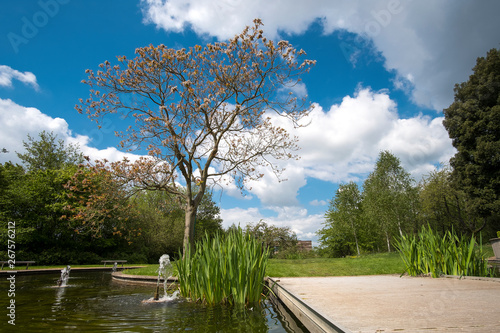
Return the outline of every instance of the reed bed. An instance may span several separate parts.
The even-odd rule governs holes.
[[[184,254],[184,259],[176,261],[178,272],[179,287],[181,295],[195,301],[210,305],[222,304],[229,305],[245,305],[257,303],[261,300],[264,284],[264,279],[269,256],[268,250],[252,236],[244,234],[240,227],[238,231],[222,236],[218,234],[211,239],[206,235],[202,241],[197,243],[193,254],[190,249]]]
[[[442,236],[435,232],[429,226],[424,228],[416,235],[404,235],[396,242],[396,246],[405,265],[405,272],[412,276],[425,275],[430,275],[435,278],[444,275],[471,276],[492,276],[493,272],[488,269],[488,264],[482,249],[482,239],[478,243],[475,237],[458,236],[454,231],[448,231]]]

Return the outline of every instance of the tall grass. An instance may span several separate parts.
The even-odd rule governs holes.
[[[409,275],[414,276],[422,274],[429,274],[433,277],[438,277],[442,275],[475,276],[491,276],[492,273],[488,270],[488,264],[482,249],[481,238],[478,244],[474,236],[468,238],[463,235],[459,237],[454,231],[447,231],[442,237],[435,232],[429,226],[424,228],[416,235],[404,235],[396,242],[396,246],[405,265],[405,270]]]
[[[211,305],[220,304],[239,305],[255,303],[260,301],[264,285],[264,278],[269,255],[268,250],[263,248],[262,244],[249,235],[245,235],[240,227],[236,232],[232,232],[225,236],[217,235],[210,240],[206,235],[202,241],[198,242],[193,254],[189,248],[184,255],[184,259],[176,261],[178,272],[179,287],[181,295],[195,301]]]

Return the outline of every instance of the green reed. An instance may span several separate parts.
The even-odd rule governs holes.
[[[482,238],[478,243],[475,237],[458,236],[454,231],[448,231],[442,236],[435,232],[429,226],[424,228],[416,235],[404,235],[396,242],[396,246],[405,265],[405,270],[409,275],[414,276],[422,274],[429,274],[433,277],[438,277],[442,275],[473,276],[491,276],[486,258],[482,250]]]
[[[241,229],[237,231],[224,236],[217,234],[211,239],[207,236],[197,243],[194,252],[188,249],[184,255],[184,259],[176,261],[178,272],[179,287],[181,295],[195,301],[210,305],[221,304],[227,304],[231,305],[256,303],[260,301],[264,285],[264,279],[269,255],[268,251],[253,236],[245,235]]]

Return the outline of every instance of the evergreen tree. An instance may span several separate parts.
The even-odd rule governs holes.
[[[489,216],[497,216],[500,212],[500,51],[492,48],[485,57],[478,58],[472,74],[467,81],[454,86],[455,95],[454,102],[444,111],[445,119],[443,123],[457,152],[450,162],[453,169],[452,176],[456,188],[463,190],[467,196],[468,209],[474,211],[484,219],[483,228]]]

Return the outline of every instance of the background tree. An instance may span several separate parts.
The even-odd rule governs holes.
[[[21,188],[25,178],[25,171],[23,167],[17,164],[9,162],[0,165],[0,233],[1,241],[7,242],[7,223],[10,221],[16,221],[16,243],[24,245],[28,242],[27,236],[34,230],[31,226],[25,222],[23,218],[26,207],[25,203],[29,202],[29,198],[25,198],[22,194]],[[23,250],[22,246],[20,250]]]
[[[113,174],[104,168],[99,163],[96,165],[80,165],[78,169],[72,175],[70,179],[66,182],[65,187],[68,191],[67,195],[68,199],[64,208],[66,214],[62,216],[72,227],[77,234],[86,235],[94,239],[116,235],[123,236],[126,240],[131,242],[134,235],[138,233],[137,228],[130,228],[129,223],[129,219],[137,219],[138,213],[134,206],[129,199],[133,193],[122,187],[115,180]]]
[[[421,225],[428,225],[434,230],[442,234],[448,231],[453,231],[459,234],[474,234],[482,228],[483,222],[481,218],[467,207],[467,198],[464,192],[454,187],[452,182],[451,175],[452,171],[450,166],[446,165],[424,177],[423,177],[419,185],[420,189],[419,193],[420,197],[420,208],[419,219]]]
[[[139,214],[139,227],[141,230],[141,237],[138,237],[136,241],[140,243],[141,250],[151,263],[157,263],[159,257],[163,254],[168,254],[172,257],[176,257],[182,247],[183,241],[184,219],[185,221],[183,205],[174,195],[163,191],[140,191],[134,195],[133,201],[137,206]],[[196,239],[201,239],[206,233],[209,237],[218,232],[222,232],[222,220],[219,215],[220,210],[212,199],[210,192],[207,192],[204,197],[200,205],[196,219],[195,234]]]
[[[364,240],[363,233],[369,233],[369,229],[363,221],[362,206],[362,196],[356,183],[350,182],[349,184],[340,184],[334,198],[330,202],[330,206],[325,215],[325,227],[318,232],[323,247],[334,256],[343,256],[350,255],[354,253],[361,254],[360,243]]]
[[[13,220],[16,224],[16,243],[20,245],[17,254],[20,259],[27,258],[37,261],[38,264],[97,263],[101,257],[111,252],[129,250],[128,240],[116,232],[110,222],[116,220],[123,208],[116,213],[110,211],[105,216],[104,230],[100,231],[100,237],[93,237],[92,226],[94,221],[91,217],[86,220],[73,218],[77,216],[69,213],[67,207],[72,206],[80,208],[87,202],[76,196],[66,185],[77,175],[86,182],[83,187],[87,192],[97,184],[116,194],[111,182],[107,185],[105,176],[93,181],[81,175],[90,173],[90,168],[73,164],[80,161],[81,154],[75,146],[66,146],[52,134],[42,133],[37,141],[30,137],[27,154],[25,154],[28,170],[19,165],[8,163],[0,164],[0,241],[6,240],[7,222]],[[100,193],[93,192],[95,201],[106,207],[102,189]],[[104,215],[94,215],[96,221]],[[35,156],[39,157],[40,161],[36,160]],[[0,257],[4,254],[0,251]]]
[[[27,170],[21,166],[8,163],[1,165],[0,170],[1,178],[3,183],[0,187],[0,219],[2,224],[13,220],[16,224],[16,242],[20,245],[19,256],[28,257],[42,263],[54,262],[64,257],[63,250],[68,255],[78,245],[72,237],[72,229],[60,219],[62,214],[67,192],[64,188],[65,184],[76,170],[76,163],[81,162],[81,154],[76,146],[64,144],[63,140],[57,140],[57,136],[52,133],[40,132],[38,140],[28,135],[28,142],[24,142],[26,153],[18,155],[25,165]]]
[[[401,235],[408,230],[413,230],[415,226],[418,201],[418,194],[417,190],[413,185],[413,180],[400,164],[400,160],[388,151],[382,151],[376,163],[375,169],[367,178],[364,183],[363,202],[364,213],[367,219],[377,226],[382,233],[385,239],[388,251],[391,252],[391,240],[397,234]]]
[[[39,135],[39,139],[38,140],[32,137],[28,134],[28,141],[22,141],[26,151],[25,153],[16,153],[26,167],[28,171],[39,170],[60,169],[69,165],[77,165],[84,162],[83,156],[77,145],[69,144],[66,145],[62,139],[58,140],[56,135],[53,132],[49,133],[42,131]]]
[[[268,166],[278,174],[280,170],[267,158],[280,159],[293,157],[290,152],[296,149],[295,138],[291,138],[283,128],[273,125],[266,112],[274,111],[296,123],[308,110],[291,94],[283,94],[284,89],[295,85],[314,62],[309,60],[299,61],[306,52],[294,48],[286,41],[274,42],[264,38],[260,20],[255,20],[252,28],[247,27],[243,32],[227,42],[221,42],[179,50],[168,48],[164,45],[143,47],[136,50],[138,56],[131,61],[119,56],[119,65],[111,65],[107,60],[96,73],[87,69],[89,76],[85,83],[91,87],[89,98],[76,107],[78,111],[87,113],[89,117],[99,123],[104,116],[117,113],[135,120],[134,125],[117,134],[122,138],[121,145],[130,149],[146,149],[150,158],[144,158],[132,164],[128,161],[112,164],[113,171],[126,183],[131,182],[135,188],[165,191],[183,198],[185,214],[184,248],[194,239],[194,218],[208,185],[209,178],[216,182],[223,175],[227,174],[235,178],[242,188],[244,179],[256,179],[262,177],[259,167]],[[177,176],[182,177],[182,189],[178,184]]]
[[[173,195],[163,191],[142,191],[134,194],[134,201],[137,205],[140,216],[139,225],[142,231],[142,235],[136,240],[141,243],[141,252],[145,253],[150,263],[157,263],[160,256],[164,254],[169,254],[172,258],[177,256],[179,250],[182,246],[183,239],[184,211],[180,203]]]
[[[283,257],[297,251],[297,244],[298,242],[296,234],[288,227],[279,227],[274,225],[270,225],[262,220],[255,224],[249,223],[245,228],[245,233],[251,234],[253,236],[261,242],[265,244],[266,247],[270,248],[270,255]],[[232,229],[237,230],[234,226]]]
[[[212,236],[219,232],[223,231],[222,224],[222,219],[220,216],[220,209],[213,200],[212,193],[208,190],[204,195],[199,207],[197,211],[195,229],[195,240],[199,240],[207,234],[208,236]]]
[[[90,239],[77,234],[72,226],[66,221],[60,218],[65,214],[64,208],[67,204],[69,192],[64,186],[76,171],[78,167],[68,165],[60,169],[35,170],[27,172],[22,166],[6,163],[0,166],[0,173],[5,181],[0,191],[0,223],[6,225],[8,221],[14,221],[16,225],[16,242],[19,246],[19,251],[15,251],[20,258],[28,258],[42,264],[81,263],[91,261],[96,262],[98,258],[97,252],[101,251],[106,244],[100,240],[90,243]],[[1,228],[0,237],[6,236],[3,232],[6,228]]]
[[[484,219],[483,227],[485,225],[488,217],[494,216],[498,222],[498,216],[500,212],[500,51],[492,48],[487,54],[486,58],[482,57],[478,58],[472,74],[468,81],[455,85],[454,91],[455,95],[454,102],[444,111],[445,119],[443,123],[457,152],[450,162],[453,169],[452,175],[455,186],[464,191],[467,196],[468,209],[474,211]]]

